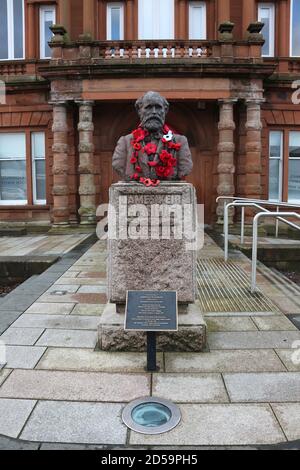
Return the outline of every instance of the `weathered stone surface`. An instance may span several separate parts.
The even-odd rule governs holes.
[[[197,304],[191,304],[188,308],[188,313],[179,315],[179,328],[177,332],[166,332],[157,334],[157,351],[199,352],[204,350],[206,345],[206,325],[199,308],[197,308]],[[147,340],[146,332],[124,331],[124,315],[116,314],[116,306],[113,304],[108,304],[101,318],[99,328],[99,348],[104,351],[116,351],[141,352],[146,350]]]
[[[21,439],[32,441],[62,443],[77,443],[119,445],[126,443],[127,429],[121,420],[121,413],[123,406],[118,404],[52,402],[39,402],[21,435]]]
[[[167,445],[180,446],[207,445],[211,446],[228,445],[248,445],[277,444],[286,440],[269,406],[265,405],[221,405],[217,404],[213,405],[187,405],[185,404],[180,406],[182,414],[182,421],[178,427],[172,431],[163,435],[147,436],[131,432],[129,444],[134,445],[158,445],[163,446]]]
[[[273,404],[272,406],[273,410],[283,429],[288,439],[291,441],[300,440],[300,403],[294,404]]]
[[[30,401],[10,399],[0,399],[0,434],[8,437],[17,438],[34,407],[36,403],[35,401]]]
[[[171,234],[171,239],[162,239],[161,233],[157,239],[149,239],[151,207],[156,204],[171,206],[175,204],[181,207],[188,204],[193,210],[192,221],[193,227],[188,228],[195,230],[196,216],[195,212],[196,206],[195,190],[192,185],[185,183],[171,183],[163,182],[159,187],[149,188],[133,183],[119,183],[112,186],[110,190],[110,203],[116,212],[117,220],[122,220],[124,228],[118,227],[116,239],[109,239],[108,276],[108,298],[111,303],[126,303],[126,290],[169,290],[178,291],[178,302],[194,302],[196,295],[196,251],[190,250],[188,238],[189,234],[181,232],[182,239],[175,239]],[[134,204],[143,204],[148,211],[149,219],[145,215],[142,222],[147,227],[142,229],[144,239],[125,239],[128,228],[128,224],[132,218],[128,217],[130,208]],[[125,209],[125,219],[122,214]],[[124,197],[127,201],[124,206]],[[113,217],[111,212],[109,216]],[[128,220],[124,222],[127,216]],[[159,218],[157,222],[159,227]]]

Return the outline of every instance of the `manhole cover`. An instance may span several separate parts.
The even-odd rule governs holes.
[[[128,428],[139,433],[152,435],[165,433],[175,428],[181,422],[181,413],[178,406],[166,400],[158,398],[149,397],[136,400],[125,407],[122,416],[123,421]]]

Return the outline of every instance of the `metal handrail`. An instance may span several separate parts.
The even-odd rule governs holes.
[[[262,205],[267,205],[277,207],[284,207],[299,208],[300,210],[300,204],[296,204],[277,202],[273,202],[269,200],[252,199],[239,197],[235,197],[219,196],[216,200],[217,204],[220,200],[225,200],[225,204],[226,204],[226,200],[243,201],[258,203]]]
[[[252,258],[252,265],[251,288],[251,293],[255,293],[256,289],[257,271],[257,262],[258,240],[258,228],[259,220],[264,217],[270,217],[276,218],[287,217],[291,217],[300,219],[300,215],[296,213],[286,212],[280,212],[274,213],[270,212],[266,213],[265,212],[257,214],[254,218],[253,227],[253,235]],[[296,228],[300,231],[300,226]]]

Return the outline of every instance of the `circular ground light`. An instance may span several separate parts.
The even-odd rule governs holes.
[[[138,399],[127,405],[123,411],[122,418],[127,427],[138,433],[152,435],[165,433],[175,428],[181,422],[181,413],[178,406],[166,400],[158,398],[148,397],[146,398]]]

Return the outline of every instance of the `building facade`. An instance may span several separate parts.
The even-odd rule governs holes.
[[[119,137],[128,133],[138,125],[133,102],[146,91],[155,90],[167,97],[171,105],[167,124],[188,137],[194,160],[194,172],[188,180],[196,186],[199,203],[205,204],[205,223],[212,224],[222,219],[222,207],[216,207],[216,196],[238,196],[300,203],[300,64],[300,0],[275,0],[268,2],[249,0],[129,0],[117,1],[95,0],[0,0],[0,225],[24,223],[30,226],[87,226],[95,224],[96,206],[108,202],[108,188],[118,177],[112,173],[111,161],[114,148]]]

